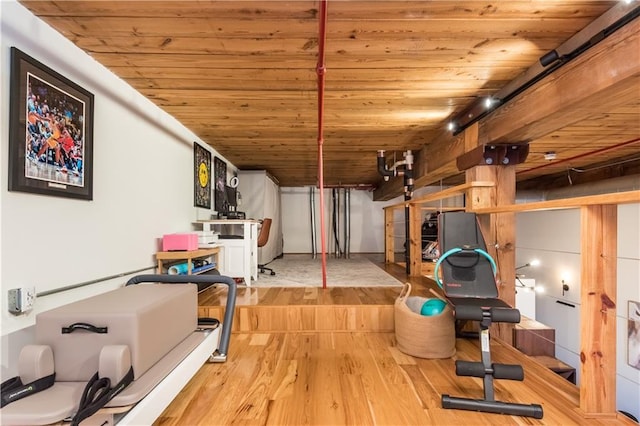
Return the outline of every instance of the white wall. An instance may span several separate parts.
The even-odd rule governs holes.
[[[162,234],[189,230],[191,222],[200,216],[209,217],[211,211],[193,208],[193,142],[201,140],[180,124],[14,1],[1,1],[0,6],[1,32],[0,66],[2,98],[0,104],[1,118],[0,153],[1,165],[0,268],[1,285],[0,298],[2,329],[2,365],[4,374],[17,342],[27,339],[38,312],[120,286],[126,281],[128,272],[144,268],[151,270]],[[70,79],[95,95],[94,137],[93,202],[8,191],[7,156],[8,149],[10,52],[11,45],[16,47]],[[15,317],[7,312],[7,290],[23,286],[35,286],[38,293],[119,274],[124,277],[37,299],[33,312]],[[17,330],[24,330],[23,334],[15,335]]]
[[[366,190],[356,190],[352,189],[350,193],[350,215],[351,219],[350,234],[350,253],[383,253],[385,249],[384,220],[384,207],[402,202],[403,195],[387,201],[373,201],[373,192]],[[284,253],[312,253],[311,238],[310,199],[309,188],[291,187],[283,187],[281,191],[282,201],[282,213],[284,244]],[[325,233],[327,253],[334,253],[334,242],[331,219],[332,207],[332,194],[331,189],[325,189]],[[404,243],[404,209],[396,211],[396,218],[394,222],[395,248],[395,252],[401,251]],[[318,189],[314,188],[315,193],[316,235],[316,249],[319,254],[321,249],[320,234],[320,198]],[[463,206],[463,197],[453,197],[448,199],[424,205],[435,208],[442,207]],[[442,187],[422,187],[414,192],[414,199],[446,189]],[[339,220],[341,228],[344,223],[344,197],[340,195],[341,210]],[[340,237],[341,245],[344,238],[341,230]],[[424,215],[429,214],[426,209]]]
[[[566,210],[531,212],[517,214],[516,265],[523,265],[535,258],[541,261],[542,265],[519,270],[529,278],[534,278],[537,285],[543,286],[545,293],[536,293],[536,319],[556,329],[556,357],[576,368],[580,380],[580,268],[580,211],[576,209]],[[640,301],[640,204],[618,206],[618,265],[617,288],[617,369],[617,407],[640,418],[640,372],[627,364],[627,308],[629,300]],[[569,285],[569,291],[562,295],[562,279]],[[557,302],[569,303],[572,307]]]
[[[365,190],[351,190],[350,195],[351,202],[350,207],[351,216],[350,227],[350,253],[380,253],[384,251],[384,214],[383,207],[394,201],[380,202],[373,201],[373,193]],[[282,201],[282,218],[284,241],[284,253],[312,253],[311,239],[310,196],[309,187],[283,187],[281,191]],[[325,189],[324,201],[325,205],[325,239],[327,253],[332,253],[334,248],[331,217],[332,207],[331,201],[332,189]],[[321,250],[320,219],[320,196],[319,191],[316,187],[315,191],[316,249],[319,254]],[[339,219],[341,227],[344,223],[344,217],[341,212]],[[342,231],[339,238],[342,245],[344,239]],[[341,203],[344,208],[344,199],[341,194]]]

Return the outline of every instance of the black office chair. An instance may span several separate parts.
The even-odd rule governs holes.
[[[479,338],[480,342],[481,361],[476,362],[459,360],[455,362],[457,375],[475,377],[483,379],[484,399],[473,399],[454,397],[444,394],[441,400],[443,408],[457,409],[532,417],[540,420],[543,416],[543,408],[537,404],[524,404],[496,401],[494,395],[494,379],[524,380],[524,372],[521,366],[493,363],[490,356],[489,328],[491,324],[499,322],[514,323],[520,322],[520,312],[499,299],[495,278],[496,263],[486,251],[486,245],[475,214],[464,212],[446,212],[439,215],[438,238],[441,254],[435,268],[434,275],[438,284],[443,290],[446,297],[454,309],[456,321],[478,321],[480,328]],[[438,275],[442,269],[442,282]]]
[[[257,247],[259,248],[264,246],[267,244],[269,237],[270,229],[272,222],[272,218],[264,218],[261,222],[260,232],[258,236]],[[266,266],[268,264],[258,264],[259,271],[262,273],[265,273],[265,271],[269,271],[272,276],[276,275],[276,273],[273,269]]]

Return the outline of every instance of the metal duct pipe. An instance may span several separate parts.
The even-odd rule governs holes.
[[[413,172],[412,168],[413,160],[412,150],[408,150],[405,154],[404,192],[404,200],[408,201],[412,199],[414,186]],[[410,209],[408,203],[405,206],[405,261],[405,269],[408,275],[410,272],[411,254],[410,241]]]
[[[335,257],[342,257],[342,250],[340,247],[340,188],[336,188],[336,242],[337,256]]]
[[[410,209],[407,203],[404,208],[405,220],[405,269],[407,274],[411,273],[410,272],[410,267],[411,259],[410,252],[411,254],[410,241],[410,212],[409,214]],[[406,196],[405,199],[406,201]]]
[[[332,188],[332,233],[334,241],[334,257],[337,258],[341,257],[342,251],[341,253],[339,238],[340,230],[339,221],[339,215],[340,211],[339,198],[340,194],[338,188]]]
[[[345,188],[344,191],[344,245],[343,243],[344,248],[343,252],[346,259],[350,258],[350,192],[350,188]]]
[[[412,151],[408,150],[405,154],[405,158],[404,162],[405,166],[404,177],[404,184],[405,200],[411,200],[413,196],[414,186],[413,171],[412,166],[413,162],[413,158]]]
[[[411,149],[404,152],[403,153],[404,160],[396,161],[389,170],[386,165],[385,156],[385,150],[378,150],[377,159],[378,172],[383,176],[385,181],[389,181],[389,177],[398,176],[403,176],[411,169],[414,159]],[[406,180],[405,178],[405,192],[406,190]],[[411,185],[413,185],[413,179],[411,179]]]
[[[310,203],[310,209],[311,231],[311,248],[312,258],[315,259],[317,258],[316,241],[316,230],[315,207],[315,189],[312,187],[310,187],[309,195]]]
[[[337,258],[337,251],[336,244],[337,246],[336,229],[336,199],[335,201],[336,193],[336,189],[332,187],[331,192],[331,216],[330,214],[331,221],[330,228],[331,226],[330,240],[333,244],[332,253],[335,258]]]
[[[323,136],[324,96],[325,70],[325,49],[326,33],[327,11],[327,0],[322,0],[320,4],[319,25],[319,39],[318,60],[316,69],[318,77],[318,175],[320,194],[320,215],[321,237],[322,274],[323,284],[322,288],[326,290],[327,284],[326,257],[325,225],[324,214],[324,187],[323,164],[323,145],[324,141]]]
[[[395,162],[390,170],[387,169],[384,156],[385,150],[379,150],[377,156],[378,171],[383,176],[385,181],[389,180],[389,176],[404,176],[404,200],[408,201],[412,199],[414,187],[414,183],[412,166],[414,159],[411,149],[403,153],[404,160]],[[404,208],[405,212],[405,256],[406,272],[410,274],[410,210],[407,203]]]
[[[375,190],[378,186],[371,184],[332,184],[327,184],[323,187],[328,188],[332,188],[336,187],[341,188],[347,188],[361,190],[371,191]]]
[[[387,170],[386,166],[385,155],[385,150],[379,150],[377,154],[377,163],[378,171],[383,177],[385,181],[388,181],[390,177],[396,176],[396,172],[395,168],[391,170]]]

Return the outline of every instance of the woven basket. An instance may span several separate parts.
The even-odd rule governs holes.
[[[455,323],[453,311],[448,303],[441,315],[425,316],[419,313],[427,297],[410,296],[411,285],[407,283],[395,302],[394,310],[395,318],[395,334],[398,349],[406,354],[421,358],[449,358],[455,354]]]

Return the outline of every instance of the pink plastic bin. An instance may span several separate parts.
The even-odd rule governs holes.
[[[172,234],[166,234],[163,236],[162,249],[164,251],[183,251],[198,250],[198,237],[196,233],[174,233]]]

